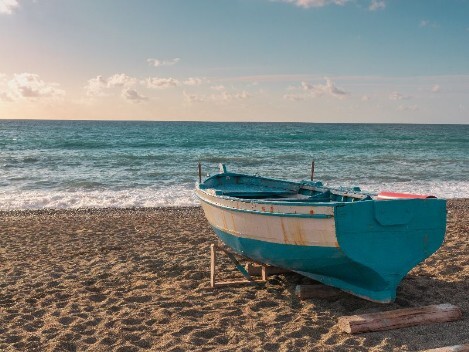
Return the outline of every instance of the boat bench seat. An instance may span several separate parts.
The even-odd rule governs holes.
[[[283,196],[292,195],[292,192],[282,191],[224,191],[218,190],[214,192],[217,195],[221,195],[242,198],[257,198],[272,197],[279,196],[279,197]]]
[[[227,185],[221,189],[215,189],[215,195],[221,195],[242,198],[256,198],[275,197],[290,196],[296,193],[289,190],[279,188],[261,187],[252,187],[242,184],[244,185]]]

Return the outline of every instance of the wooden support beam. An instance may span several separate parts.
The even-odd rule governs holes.
[[[261,280],[255,280],[251,281],[245,280],[231,280],[229,281],[222,281],[216,282],[214,288],[231,286],[248,285],[256,285],[265,284],[265,281]]]
[[[253,279],[249,273],[239,262],[236,258],[234,253],[225,247],[219,246],[215,244],[210,244],[211,257],[211,261],[210,284],[211,288],[226,286],[231,286],[235,285],[248,284],[258,285],[266,282],[266,274],[263,270],[262,276],[263,280],[257,280]],[[245,278],[245,280],[224,281],[220,282],[216,282],[216,268],[217,250],[220,250],[225,253],[235,266],[241,273]]]
[[[329,298],[333,298],[338,296],[342,292],[334,287],[323,285],[319,283],[318,284],[308,285],[297,285],[295,289],[295,294],[302,300],[312,298],[322,298],[320,299]]]
[[[439,348],[438,348],[421,351],[422,352],[469,352],[469,344],[466,344],[462,345],[447,346]]]
[[[340,317],[338,321],[338,325],[340,329],[350,334],[354,334],[368,332],[395,329],[412,326],[458,320],[462,318],[462,312],[459,307],[449,304],[442,304],[438,305],[433,305],[414,308],[408,308],[382,312],[366,314]]]
[[[262,271],[264,267],[266,276],[273,275],[289,273],[290,271],[286,269],[276,267],[267,265],[258,265],[251,263],[247,263],[245,266],[245,270],[252,276],[262,276]]]
[[[216,251],[215,244],[211,244],[210,248],[211,252],[211,273],[210,277],[211,287],[214,288],[215,286],[215,281],[216,269],[215,265],[216,261]]]

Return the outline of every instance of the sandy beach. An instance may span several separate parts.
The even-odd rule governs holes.
[[[41,351],[166,351],[209,350],[230,351],[415,351],[465,343],[469,343],[469,257],[468,244],[469,222],[469,199],[448,201],[448,223],[445,243],[439,251],[409,273],[400,285],[395,303],[386,305],[369,302],[344,293],[331,300],[316,299],[301,301],[294,295],[294,285],[310,281],[296,274],[273,275],[264,288],[246,286],[209,289],[209,245],[217,240],[199,208],[111,209],[0,212],[0,350]],[[353,336],[340,332],[335,325],[340,316],[450,302],[464,311],[464,320]],[[220,269],[224,278],[239,277],[232,264],[222,260]]]

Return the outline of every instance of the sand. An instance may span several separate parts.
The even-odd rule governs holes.
[[[450,200],[446,241],[439,251],[409,273],[399,288],[396,303],[385,305],[369,302],[344,293],[333,299],[298,300],[294,295],[294,285],[310,281],[296,274],[272,275],[264,288],[245,286],[209,289],[209,244],[217,240],[199,208],[126,209],[0,212],[0,350],[43,351],[138,351],[142,350],[171,351],[201,350],[276,351],[399,351],[428,349],[469,342],[469,254],[468,250],[469,200]],[[340,332],[335,325],[340,316],[447,302],[460,306],[464,313],[464,320],[353,336]],[[220,265],[224,278],[240,275],[224,260]]]

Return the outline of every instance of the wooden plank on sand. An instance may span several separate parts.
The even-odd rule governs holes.
[[[337,296],[342,292],[334,287],[323,285],[318,283],[313,285],[297,285],[295,289],[295,293],[301,300],[305,299],[314,298],[332,298]]]
[[[265,268],[265,273],[267,276],[281,274],[289,273],[292,272],[286,269],[285,269],[267,265],[255,265],[252,263],[247,263],[245,266],[246,271],[252,276],[261,276],[262,274],[262,269]]]
[[[421,351],[422,352],[469,352],[469,344],[466,344],[462,345],[447,346],[439,348],[438,348]]]
[[[397,309],[397,310],[374,313],[358,315],[340,317],[338,321],[338,325],[340,329],[350,334],[354,334],[368,332],[395,329],[412,326],[458,320],[462,318],[462,312],[459,307],[449,304],[441,304],[439,305],[433,305],[414,308]]]

